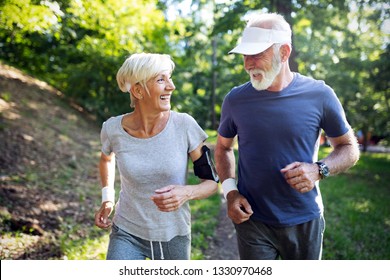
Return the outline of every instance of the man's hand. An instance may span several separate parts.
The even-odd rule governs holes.
[[[316,181],[320,179],[320,176],[317,164],[313,163],[294,162],[281,169],[282,174],[283,173],[288,184],[299,192],[304,193],[311,191],[314,187]]]
[[[227,200],[228,214],[229,218],[236,224],[239,224],[248,220],[253,213],[252,209],[246,198],[241,195],[238,191],[234,190],[230,191],[227,195]]]

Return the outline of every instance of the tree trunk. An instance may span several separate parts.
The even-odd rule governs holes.
[[[292,1],[280,0],[275,0],[273,3],[277,13],[282,14],[290,25],[292,27],[294,26],[292,17],[291,17],[293,5],[292,7]],[[295,72],[298,72],[298,64],[296,60],[297,54],[297,52],[294,47],[293,46],[292,51],[289,61],[290,63],[290,69]],[[292,41],[292,45],[294,46],[294,33],[293,31]]]

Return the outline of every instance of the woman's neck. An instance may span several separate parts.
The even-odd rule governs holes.
[[[126,115],[122,121],[122,125],[125,130],[131,135],[138,138],[149,138],[154,136],[161,132],[165,127],[169,119],[170,111],[166,111],[157,113],[145,113],[139,110],[135,109],[131,114]]]

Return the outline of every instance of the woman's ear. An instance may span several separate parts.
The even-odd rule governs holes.
[[[144,98],[143,97],[143,93],[141,89],[142,89],[141,85],[137,84],[135,85],[131,88],[131,92],[135,98],[140,99]]]

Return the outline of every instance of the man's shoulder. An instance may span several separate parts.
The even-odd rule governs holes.
[[[292,89],[299,92],[305,92],[313,94],[316,94],[320,96],[331,94],[333,94],[333,90],[329,85],[328,86],[324,80],[314,78],[314,77],[307,76],[300,74],[296,74],[296,76]]]
[[[247,82],[238,86],[233,87],[230,91],[226,96],[227,97],[231,98],[235,96],[240,96],[241,93],[246,91],[251,88],[251,83],[249,82]]]
[[[325,85],[325,81],[320,79],[317,79],[313,77],[297,73],[296,74],[297,83],[300,84],[310,86],[323,86]]]

